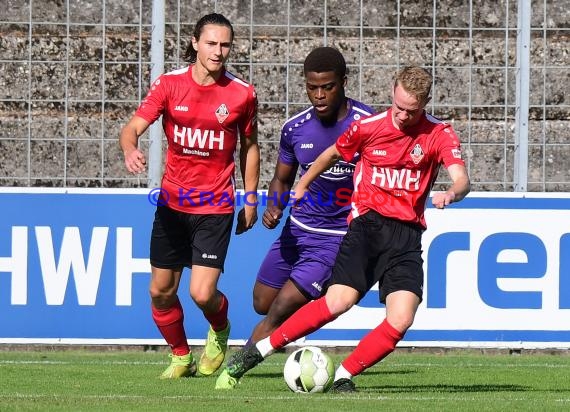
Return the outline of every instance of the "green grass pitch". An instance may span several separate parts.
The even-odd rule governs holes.
[[[61,350],[48,347],[28,351],[4,350],[0,347],[0,411],[183,411],[187,412],[256,411],[280,412],[319,411],[335,412],[340,411],[532,411],[570,410],[570,357],[563,351],[549,353],[524,351],[512,356],[508,351],[446,350],[436,352],[399,349],[382,362],[354,379],[359,392],[352,394],[298,394],[290,392],[281,375],[287,353],[275,354],[245,376],[236,389],[229,391],[213,390],[217,375],[170,381],[159,380],[158,376],[167,365],[166,351],[69,349]],[[324,348],[337,364],[346,353]]]

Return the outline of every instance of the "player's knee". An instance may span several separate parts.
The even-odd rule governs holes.
[[[325,299],[326,299],[327,306],[331,314],[335,317],[337,317],[351,309],[357,301],[355,297],[349,294],[331,294],[330,296],[326,295]]]
[[[174,306],[178,300],[178,297],[176,293],[163,293],[159,291],[150,291],[152,306],[160,310],[165,310]]]
[[[401,314],[393,315],[388,317],[387,319],[391,326],[403,334],[412,326],[414,320],[414,316],[410,314],[405,314]]]
[[[358,301],[359,295],[355,289],[342,285],[333,285],[327,289],[325,296],[325,300],[330,313],[335,317],[337,317],[351,309]]]
[[[259,297],[254,296],[253,303],[253,307],[256,313],[260,315],[267,315],[268,312],[272,302],[268,302],[265,298]]]
[[[213,299],[214,296],[210,293],[207,293],[206,291],[203,291],[199,292],[195,292],[190,295],[192,299],[198,307],[204,310],[206,310],[210,308],[214,304]]]
[[[260,315],[264,316],[267,315],[268,311],[267,309],[263,307],[259,307],[255,305],[254,304],[254,309],[257,314]]]
[[[173,299],[176,294],[176,291],[172,289],[164,289],[159,287],[155,285],[151,285],[149,289],[149,293],[152,301],[155,302],[167,302]]]
[[[334,317],[337,317],[348,311],[354,304],[354,302],[348,301],[338,300],[336,300],[332,302],[327,302],[327,307],[328,305],[329,310]]]

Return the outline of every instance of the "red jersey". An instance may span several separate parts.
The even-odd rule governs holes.
[[[161,75],[152,85],[146,97],[141,103],[135,114],[152,123],[162,115],[163,128],[168,144],[162,186],[165,202],[173,209],[187,213],[202,214],[226,214],[234,211],[235,165],[234,157],[239,134],[249,137],[257,126],[257,99],[254,87],[225,70],[216,83],[206,86],[199,85],[192,79],[191,66]]]
[[[461,155],[460,141],[451,126],[424,112],[423,116],[417,124],[402,131],[395,128],[392,122],[392,109],[387,111],[353,122],[348,130],[337,139],[336,147],[346,161],[353,158],[355,153],[359,152],[361,156],[354,173],[354,191],[352,195],[352,208],[348,221],[372,209],[384,216],[426,228],[424,213],[427,199],[435,181],[441,164],[447,167],[453,164],[464,164]]]

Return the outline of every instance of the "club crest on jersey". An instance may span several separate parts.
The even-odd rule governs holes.
[[[461,159],[461,149],[457,148],[455,148],[451,150],[452,155],[454,158]]]
[[[413,149],[410,153],[410,155],[414,164],[418,164],[423,158],[424,157],[424,153],[420,145],[416,144]]]
[[[222,103],[215,112],[215,114],[219,122],[219,123],[223,123],[228,116],[229,116],[229,112],[226,105]]]

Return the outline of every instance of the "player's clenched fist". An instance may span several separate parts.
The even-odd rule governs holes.
[[[262,221],[263,225],[269,229],[274,229],[278,225],[283,214],[282,210],[278,207],[271,205],[265,209],[262,217]]]

